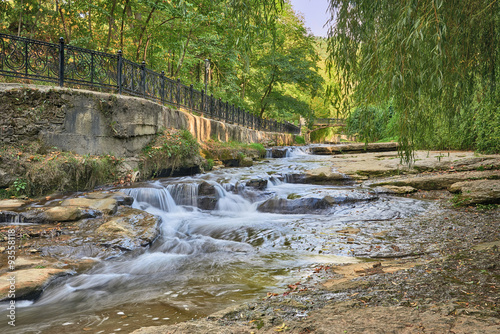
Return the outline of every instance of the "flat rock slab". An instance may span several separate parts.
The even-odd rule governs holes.
[[[8,199],[4,200],[0,200],[0,210],[9,209],[13,209],[18,208],[26,204],[27,202],[23,200],[13,199]]]
[[[426,175],[411,177],[395,177],[371,184],[372,187],[389,185],[403,187],[409,186],[417,189],[426,190],[439,190],[448,189],[452,184],[466,180],[489,179],[500,179],[500,170],[495,170],[491,171],[458,172],[438,174]]]
[[[82,218],[82,211],[79,207],[73,206],[59,206],[50,208],[43,213],[43,218],[50,222],[57,222],[74,221],[78,220]]]
[[[500,180],[477,180],[473,181],[467,181],[459,182],[452,184],[449,188],[450,192],[460,192],[461,194],[460,203],[465,205],[470,204],[493,204],[500,203]]]
[[[116,213],[118,204],[117,200],[113,198],[96,199],[82,198],[73,198],[65,200],[61,203],[61,206],[83,207],[92,209],[97,210],[109,215]]]
[[[397,151],[398,147],[398,143],[392,142],[387,143],[380,143],[358,144],[350,144],[330,146],[320,146],[311,148],[311,153],[318,155],[333,155],[347,153],[359,153],[376,152],[380,152]]]
[[[28,269],[22,269],[0,275],[0,300],[8,298],[11,285],[9,279],[14,278],[15,284],[15,294],[17,298],[41,291],[51,280],[59,276],[60,276],[72,273],[69,269],[50,268],[32,268]]]
[[[385,186],[381,186],[374,189],[377,193],[394,194],[406,194],[413,193],[417,191],[418,190],[410,186],[397,186],[387,185]]]

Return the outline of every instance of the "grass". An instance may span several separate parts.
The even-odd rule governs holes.
[[[0,189],[0,198],[25,197],[37,197],[55,192],[68,191],[80,191],[92,189],[96,186],[114,182],[119,178],[118,170],[123,160],[109,154],[102,156],[80,155],[69,152],[62,152],[54,148],[43,147],[36,142],[30,145],[0,146],[0,160],[5,169],[10,171],[10,176],[16,179],[6,188]]]

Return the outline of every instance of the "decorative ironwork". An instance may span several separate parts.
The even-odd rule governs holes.
[[[296,134],[300,133],[300,128],[289,122],[280,122],[262,119],[235,106],[209,95],[204,91],[195,90],[192,85],[187,86],[176,80],[165,77],[164,72],[158,73],[146,68],[146,63],[138,64],[123,58],[121,51],[116,55],[81,48],[65,44],[62,37],[58,43],[49,43],[0,33],[0,75],[47,82],[58,83],[61,87],[67,85],[79,87],[88,86],[94,89],[104,89],[146,98],[167,105],[175,106],[202,113],[208,117],[258,130],[278,132],[285,132]]]

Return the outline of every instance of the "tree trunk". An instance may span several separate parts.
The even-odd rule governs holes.
[[[140,53],[140,48],[141,48],[144,35],[150,20],[151,20],[153,14],[156,9],[156,6],[160,0],[157,0],[153,6],[143,26],[142,27],[139,37],[137,49],[136,54],[136,61],[140,60],[139,59]]]
[[[175,72],[174,77],[176,77],[178,76],[184,60],[186,52],[187,49],[191,38],[191,34],[192,32],[190,29],[182,55],[179,61],[179,63]]]
[[[120,50],[124,51],[123,50],[123,41],[124,27],[125,13],[126,13],[129,2],[129,0],[126,0],[124,7],[124,9],[122,13],[121,23],[120,38]]]
[[[108,24],[109,24],[107,39],[105,47],[106,52],[107,51],[109,47],[111,38],[112,31],[112,27],[114,26],[115,19],[114,21],[114,13],[116,6],[116,4],[117,0],[113,0],[112,8],[111,10]]]

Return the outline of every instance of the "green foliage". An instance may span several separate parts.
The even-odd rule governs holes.
[[[302,136],[296,135],[298,136],[294,136],[294,142],[297,144],[305,144],[305,140],[304,136]]]
[[[19,179],[16,179],[11,187],[11,188],[17,196],[24,195],[25,192],[27,187],[27,183],[26,180],[17,178]]]
[[[183,130],[169,129],[159,133],[152,143],[143,149],[141,165],[142,175],[146,176],[155,175],[160,171],[164,169],[171,169],[172,174],[178,167],[184,167],[190,160],[199,156],[199,144],[193,136],[188,130]]]
[[[46,1],[25,0],[21,1],[0,1],[0,32],[57,43],[61,35],[68,44],[113,53],[122,50],[125,58],[138,62],[145,61],[148,67],[159,72],[163,70],[168,78],[178,79],[187,84],[193,84],[196,89],[205,89],[205,59],[210,59],[210,69],[208,73],[208,93],[253,113],[278,120],[298,121],[298,114],[308,118],[313,116],[312,105],[319,108],[324,90],[323,83],[317,64],[319,59],[315,50],[315,39],[307,33],[302,20],[293,11],[287,0],[173,0],[169,1],[155,0],[77,0],[73,1],[51,0]],[[112,131],[115,125],[110,124]]]
[[[396,134],[395,125],[397,117],[391,104],[386,107],[369,106],[356,108],[349,116],[346,122],[348,135],[357,136],[359,140],[367,142],[374,142],[384,138],[391,137]]]
[[[203,164],[203,170],[206,171],[211,171],[213,168],[215,164],[214,165],[214,160],[212,159],[206,159]]]
[[[242,160],[246,157],[257,158],[263,158],[266,154],[266,150],[262,144],[256,143],[250,144],[246,144],[234,141],[223,142],[211,140],[203,144],[204,146],[202,152],[206,159],[210,159],[223,161],[232,160]]]
[[[332,94],[343,106],[344,110],[349,110],[354,106],[381,105],[393,97],[393,105],[398,115],[396,126],[405,161],[411,161],[413,148],[431,145],[456,147],[461,145],[489,152],[499,152],[498,121],[500,95],[498,82],[500,70],[500,4],[494,0],[475,0],[453,1],[431,0],[416,1],[410,0],[373,1],[369,0],[330,0],[332,14],[335,18],[335,24],[329,37],[330,69],[339,74],[340,82]],[[374,123],[365,121],[365,125],[371,127]],[[369,128],[365,133],[369,137],[372,133]],[[451,138],[452,134],[458,134],[459,138]],[[491,125],[483,123],[486,119]],[[465,131],[472,128],[472,133]]]
[[[265,147],[262,144],[258,143],[253,143],[248,146],[251,146],[249,147],[258,151],[260,157],[265,157],[267,152]]]

